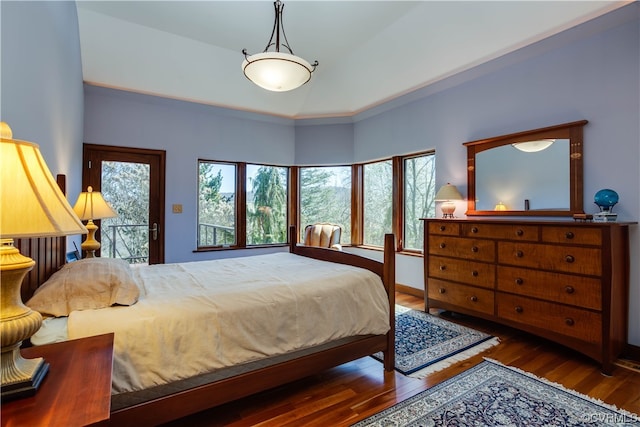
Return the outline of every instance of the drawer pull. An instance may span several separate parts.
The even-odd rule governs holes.
[[[523,308],[520,306],[516,306],[515,309],[516,313],[521,313],[523,312]]]
[[[443,249],[447,246],[446,245],[443,241],[443,243],[440,243],[439,246],[442,250]]]
[[[446,289],[444,288],[439,288],[439,293],[442,294],[446,293]]]
[[[478,231],[479,231],[477,227],[472,227],[471,232],[474,233],[478,233]]]
[[[567,233],[566,231],[565,237],[568,239],[573,239],[574,237],[574,233],[570,231],[568,231]]]
[[[569,294],[573,294],[575,290],[574,289],[572,286],[566,286],[565,288],[565,292]]]
[[[469,298],[471,300],[469,301],[475,302],[479,301],[478,300],[477,296],[474,295]]]
[[[568,255],[565,257],[565,261],[568,263],[572,263],[576,260],[575,259],[572,255]]]
[[[519,236],[523,236],[524,232],[522,229],[517,229],[516,231],[516,235]]]
[[[471,274],[472,274],[473,277],[477,277],[479,274],[479,272],[475,270],[473,270]]]
[[[573,326],[575,322],[574,321],[572,318],[565,318],[564,321],[567,326]]]
[[[446,266],[444,265],[440,265],[439,268],[441,271],[445,271],[446,270]]]
[[[524,282],[524,280],[523,279],[518,277],[518,278],[515,279],[515,283],[518,285],[522,285]]]
[[[440,225],[439,229],[440,231],[444,231],[446,230],[446,226],[442,225]]]
[[[516,252],[516,257],[521,258],[525,255],[524,254],[523,251],[519,250],[517,251]]]
[[[477,246],[472,246],[471,249],[472,252],[477,253],[479,249]]]

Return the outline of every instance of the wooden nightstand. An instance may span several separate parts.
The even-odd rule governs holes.
[[[111,382],[113,357],[113,345],[114,333],[23,349],[22,353],[25,358],[43,357],[50,365],[49,371],[35,396],[3,403],[1,407],[1,426],[8,426],[82,426],[108,423],[110,412]]]

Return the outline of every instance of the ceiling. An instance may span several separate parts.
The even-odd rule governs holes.
[[[274,18],[273,1],[77,1],[83,73],[86,83],[290,118],[307,118],[352,116],[389,100],[436,82],[585,22],[629,3],[617,1],[330,1],[289,0],[284,2],[283,25],[294,53],[310,62],[318,60],[320,64],[309,83],[291,92],[275,93],[259,88],[245,78],[241,70],[243,47],[251,54],[263,51],[271,34]]]

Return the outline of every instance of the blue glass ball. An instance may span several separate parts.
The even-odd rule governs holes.
[[[610,210],[618,202],[619,198],[618,194],[614,190],[608,189],[602,189],[597,192],[594,197],[594,201],[597,206],[604,210]]]

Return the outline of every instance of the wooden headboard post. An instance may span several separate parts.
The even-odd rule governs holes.
[[[64,264],[66,259],[66,236],[60,237],[32,238],[19,239],[15,239],[14,244],[20,251],[22,255],[32,258],[36,263],[33,269],[26,275],[21,288],[21,295],[22,301],[26,301],[31,298],[36,289]],[[57,174],[56,179],[58,184],[64,195],[66,195],[66,176],[62,174]]]

